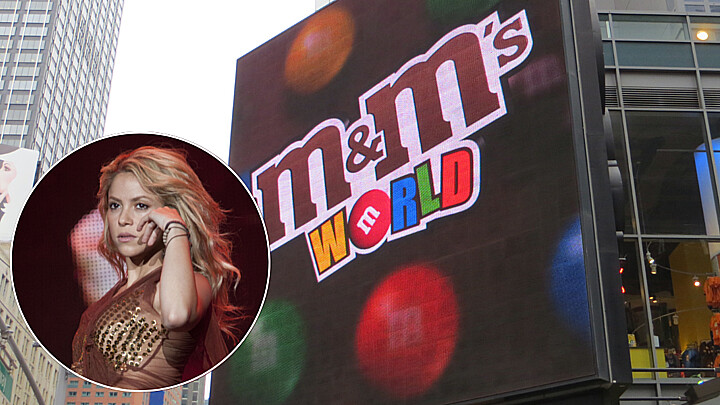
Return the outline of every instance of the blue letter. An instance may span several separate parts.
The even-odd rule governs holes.
[[[418,223],[417,204],[414,199],[416,195],[417,189],[414,177],[405,177],[391,182],[392,214],[392,232],[394,233],[413,226]]]

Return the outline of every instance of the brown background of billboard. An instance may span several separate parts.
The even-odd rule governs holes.
[[[561,320],[550,293],[550,267],[561,237],[580,212],[570,117],[570,110],[558,2],[507,0],[479,14],[460,20],[436,21],[426,12],[425,2],[414,0],[375,1],[341,0],[327,7],[344,7],[355,19],[355,46],[341,73],[325,87],[312,95],[297,95],[284,85],[283,66],[289,46],[307,19],[238,61],[230,165],[247,180],[251,172],[302,137],[323,120],[334,117],[350,123],[359,118],[358,97],[414,57],[426,52],[438,39],[459,25],[478,22],[497,9],[503,22],[524,8],[527,12],[535,45],[526,62],[501,78],[509,113],[472,136],[481,149],[481,192],[476,204],[470,210],[430,223],[426,230],[385,244],[373,254],[359,257],[319,284],[316,280],[305,239],[299,237],[272,252],[273,273],[268,298],[292,301],[303,316],[307,335],[306,365],[298,383],[286,403],[336,401],[339,394],[345,403],[392,402],[397,400],[372,385],[359,371],[354,345],[356,324],[367,298],[382,279],[395,270],[413,263],[430,263],[451,278],[461,311],[458,343],[447,370],[429,390],[410,403],[444,403],[488,397],[593,377],[597,371],[591,342],[581,338]],[[213,404],[238,400],[227,387],[235,383],[230,368],[220,367],[213,377]]]

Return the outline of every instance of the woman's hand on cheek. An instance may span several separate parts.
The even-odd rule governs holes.
[[[140,242],[149,246],[153,246],[155,244],[162,233],[162,228],[159,227],[154,221],[150,220],[149,215],[145,217],[141,223],[142,225],[137,228],[142,231],[143,225],[145,228],[140,239]]]
[[[176,209],[166,206],[151,211],[139,222],[137,230],[141,231],[145,225],[146,228],[141,238],[141,242],[146,244],[152,246],[161,238],[162,234],[170,222],[179,222],[184,225],[185,224]]]

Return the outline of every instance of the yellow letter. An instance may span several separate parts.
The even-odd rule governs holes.
[[[312,246],[315,261],[317,264],[318,272],[321,273],[328,269],[333,263],[337,263],[348,255],[348,249],[345,231],[345,219],[344,210],[341,210],[330,219],[325,222],[319,227],[310,232],[309,236]]]

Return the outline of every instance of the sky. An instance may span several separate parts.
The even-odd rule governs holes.
[[[186,139],[204,148],[224,161],[228,161],[236,61],[237,59],[306,17],[315,11],[315,0],[248,0],[192,2],[184,0],[125,0],[105,127],[105,135],[129,132],[147,132],[168,134]]]
[[[315,0],[251,0],[191,2],[184,0],[125,0],[105,127],[105,135],[132,132],[146,132],[167,134],[183,138],[206,149],[224,161],[228,161],[236,59],[252,50],[306,17],[315,11]],[[209,393],[210,378],[208,377],[205,396]]]
[[[228,159],[231,127],[236,60],[309,15],[315,11],[315,0],[207,0],[202,2],[182,0],[125,0],[105,127],[105,135],[129,132],[155,132],[181,137],[203,147],[224,161]],[[205,397],[209,394],[210,378],[206,382]]]
[[[208,0],[204,1],[170,0],[125,0],[117,49],[105,126],[105,135],[129,132],[150,132],[168,134],[186,139],[204,148],[224,161],[228,160],[236,60],[309,15],[315,11],[315,0]],[[206,398],[210,381],[208,378],[206,390]]]

